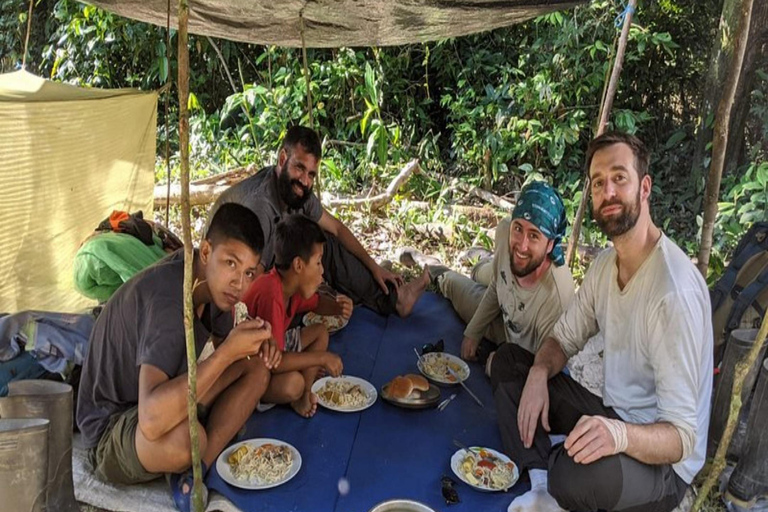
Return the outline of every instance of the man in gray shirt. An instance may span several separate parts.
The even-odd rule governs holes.
[[[713,368],[712,328],[709,296],[705,282],[688,257],[653,224],[648,207],[651,188],[648,151],[637,137],[619,133],[606,133],[591,142],[587,154],[593,214],[598,225],[610,238],[614,246],[602,252],[590,267],[575,298],[538,351],[532,365],[519,365],[516,379],[498,384],[495,393],[504,448],[530,475],[532,490],[512,501],[508,511],[609,510],[647,512],[669,512],[680,503],[689,484],[704,464]],[[605,339],[603,397],[595,396],[561,372],[568,359],[583,347],[587,339],[600,331]],[[564,444],[551,448],[548,433],[568,435]]]
[[[408,315],[429,282],[429,276],[426,271],[417,279],[405,285],[400,276],[382,267],[375,262],[347,227],[324,209],[312,189],[317,175],[321,157],[321,145],[317,133],[307,127],[293,126],[287,132],[278,155],[278,165],[264,168],[257,173],[226,190],[214,204],[210,215],[214,215],[220,206],[227,203],[238,203],[247,207],[257,215],[264,234],[265,246],[261,262],[264,271],[271,269],[274,261],[273,246],[275,225],[283,218],[292,213],[301,213],[319,224],[328,236],[323,257],[324,278],[331,286],[349,297],[356,303],[361,303],[382,314],[397,314],[404,317]]]

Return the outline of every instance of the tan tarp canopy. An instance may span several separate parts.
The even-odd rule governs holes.
[[[110,90],[85,89],[45,80],[23,71],[0,75],[0,219],[0,312],[12,312],[27,309],[73,312],[93,304],[73,289],[73,258],[80,244],[112,210],[142,210],[151,214],[155,163],[157,94],[140,92],[132,89]]]
[[[587,0],[249,0],[190,0],[189,32],[237,41],[294,47],[301,47],[301,18],[303,18],[305,42],[307,47],[377,46],[397,45],[466,35],[515,24],[546,13],[575,6]],[[166,0],[98,0],[86,2],[123,16],[161,26],[166,26],[168,4]],[[175,28],[178,10],[176,2],[171,2],[171,23]]]

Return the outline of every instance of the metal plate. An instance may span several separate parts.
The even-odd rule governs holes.
[[[408,397],[401,399],[391,397],[388,392],[389,386],[389,382],[383,386],[381,395],[384,400],[394,405],[405,408],[416,409],[421,409],[433,407],[440,401],[441,395],[440,389],[433,384],[430,384],[430,389],[424,392],[415,389]]]

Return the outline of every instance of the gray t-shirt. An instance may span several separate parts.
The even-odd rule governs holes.
[[[301,208],[297,210],[289,209],[282,204],[279,196],[275,166],[270,166],[262,169],[252,176],[234,185],[219,196],[210,212],[208,223],[222,204],[229,203],[238,203],[252,210],[258,216],[266,244],[261,255],[261,262],[267,271],[274,265],[274,252],[273,247],[275,226],[285,216],[299,212],[317,223],[320,219],[323,212],[322,206],[314,191]]]
[[[183,319],[183,250],[179,250],[156,264],[142,271],[120,287],[110,299],[97,319],[90,337],[90,344],[83,366],[77,405],[77,424],[82,433],[86,447],[96,446],[112,415],[123,412],[138,404],[140,365],[145,364],[156,366],[172,378],[187,372],[185,335]],[[194,323],[196,350],[199,355],[211,334],[219,338],[225,338],[233,326],[233,319],[230,312],[223,312],[211,303],[206,306],[201,319],[196,316]]]

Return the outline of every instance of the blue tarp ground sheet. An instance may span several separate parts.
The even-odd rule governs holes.
[[[303,456],[301,471],[290,481],[276,488],[260,491],[241,490],[224,482],[213,467],[207,479],[208,486],[224,495],[245,512],[366,512],[382,501],[399,498],[418,500],[440,511],[505,511],[513,498],[528,489],[528,482],[520,482],[507,492],[485,493],[474,490],[452,474],[449,459],[457,449],[453,443],[454,438],[467,445],[485,446],[501,450],[495,406],[488,380],[479,365],[470,363],[471,374],[466,383],[479,397],[486,407],[480,408],[461,387],[442,388],[442,399],[457,393],[456,399],[442,412],[435,409],[409,410],[396,407],[379,398],[373,406],[359,413],[338,413],[320,407],[312,419],[302,419],[288,407],[276,407],[264,413],[255,413],[248,422],[246,432],[236,440],[264,437],[275,438],[293,444]],[[411,316],[405,319],[394,316],[385,318],[364,308],[356,309],[348,326],[331,337],[330,349],[343,357],[344,374],[361,377],[371,382],[381,393],[381,386],[398,374],[418,373],[413,349],[444,339],[447,353],[459,354],[464,326],[446,299],[428,292],[420,300]],[[461,503],[448,506],[441,496],[441,475],[449,475],[454,479]],[[349,492],[340,495],[338,483],[343,477],[349,482]]]

